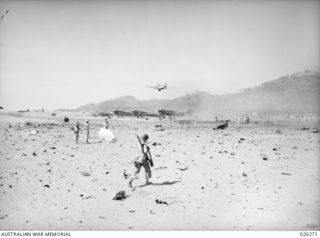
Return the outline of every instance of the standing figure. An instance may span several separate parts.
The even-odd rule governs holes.
[[[87,121],[86,124],[85,128],[86,132],[86,142],[84,143],[88,144],[89,142],[89,138],[90,130],[89,121]]]
[[[75,141],[76,144],[80,143],[79,142],[80,127],[80,123],[78,122],[76,122],[76,124],[74,128],[75,136],[76,136]]]
[[[105,128],[108,129],[109,127],[109,123],[107,118],[105,118]]]
[[[129,187],[132,187],[132,183],[137,177],[141,169],[141,167],[143,167],[145,171],[145,178],[146,182],[144,183],[147,185],[152,183],[148,180],[151,178],[151,170],[150,166],[153,167],[153,161],[151,156],[150,149],[147,145],[147,143],[149,136],[146,134],[144,134],[141,138],[137,135],[136,135],[138,139],[141,149],[142,154],[140,155],[142,156],[137,156],[134,161],[135,172],[134,173],[130,181],[129,182]],[[141,141],[142,139],[142,143]]]

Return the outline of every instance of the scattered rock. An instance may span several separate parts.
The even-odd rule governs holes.
[[[23,124],[26,126],[32,126],[35,125],[31,122],[29,121],[27,121]]]
[[[150,211],[151,214],[155,214],[155,212],[151,210]]]
[[[90,176],[92,175],[88,172],[84,171],[80,173],[84,176]]]
[[[122,190],[122,191],[117,192],[115,196],[114,195],[113,200],[122,200],[126,199],[127,196],[126,195],[125,191]]]
[[[186,166],[182,168],[179,168],[180,171],[184,171],[188,169],[188,166]]]
[[[47,184],[45,185],[43,186],[47,188],[51,187]]]
[[[275,129],[274,132],[278,134],[281,134],[281,130],[279,129]]]
[[[242,175],[243,177],[247,177],[247,174],[243,172]]]
[[[263,158],[264,161],[267,161],[268,159],[265,155]]]
[[[165,166],[160,166],[154,169],[156,170],[163,169],[167,169],[167,167]]]
[[[9,216],[6,214],[5,215],[0,217],[0,219],[4,219]]]
[[[282,175],[286,175],[291,176],[291,174],[289,173],[281,173]]]
[[[169,204],[165,201],[159,200],[161,199],[157,199],[154,201],[158,204],[163,204],[167,205]]]
[[[212,129],[214,130],[218,129],[222,130],[228,127],[228,123],[224,123],[220,125],[215,128]]]
[[[123,175],[125,179],[128,179],[129,178],[129,174],[126,173],[126,170],[124,170]]]

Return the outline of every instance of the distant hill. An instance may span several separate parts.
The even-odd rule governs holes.
[[[91,103],[75,109],[80,111],[97,112],[110,112],[117,109],[131,111],[136,109],[153,112],[157,112],[158,109],[162,108],[180,111],[192,110],[196,114],[200,116],[211,115],[237,115],[245,113],[310,113],[319,114],[320,110],[320,76],[319,72],[305,70],[307,71],[284,76],[272,81],[267,82],[259,86],[242,90],[238,93],[221,95],[214,95],[203,92],[197,92],[173,99],[167,100],[154,99],[146,100],[139,100],[132,96],[125,96],[95,104]]]

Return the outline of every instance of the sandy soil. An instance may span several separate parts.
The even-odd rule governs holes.
[[[202,126],[181,126],[176,123],[164,123],[165,131],[155,131],[156,121],[110,120],[111,126],[118,139],[115,143],[100,142],[97,134],[99,129],[103,124],[103,119],[93,120],[91,144],[84,144],[85,139],[84,132],[80,136],[81,143],[76,146],[71,128],[75,120],[67,125],[56,119],[15,117],[0,115],[0,230],[7,230],[319,230],[320,212],[319,133],[288,127],[280,127],[281,133],[275,133],[275,126],[267,127],[253,125],[241,126],[235,125],[224,130],[214,131],[212,125]],[[140,150],[135,134],[149,133],[150,139],[150,146],[154,161],[152,185],[144,186],[144,170],[141,171],[139,179],[134,182],[135,190],[129,189],[123,172],[133,173],[132,161]],[[123,189],[129,195],[124,201],[113,201],[114,194]],[[33,122],[33,126],[23,125],[27,120]],[[156,199],[167,202],[167,204],[157,204]],[[31,130],[37,130],[37,135],[30,135]]]

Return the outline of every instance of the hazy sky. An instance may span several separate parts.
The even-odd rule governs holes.
[[[307,69],[319,70],[320,14],[320,1],[200,1],[196,0],[150,1],[83,1],[0,1],[0,13],[11,10],[0,23],[0,105],[8,109],[43,109],[74,108],[90,102],[98,102],[120,96],[131,95],[141,99],[158,98],[174,98],[197,90],[217,94],[236,92],[241,88],[252,87],[286,74]],[[145,86],[166,81],[171,89],[160,93]]]

